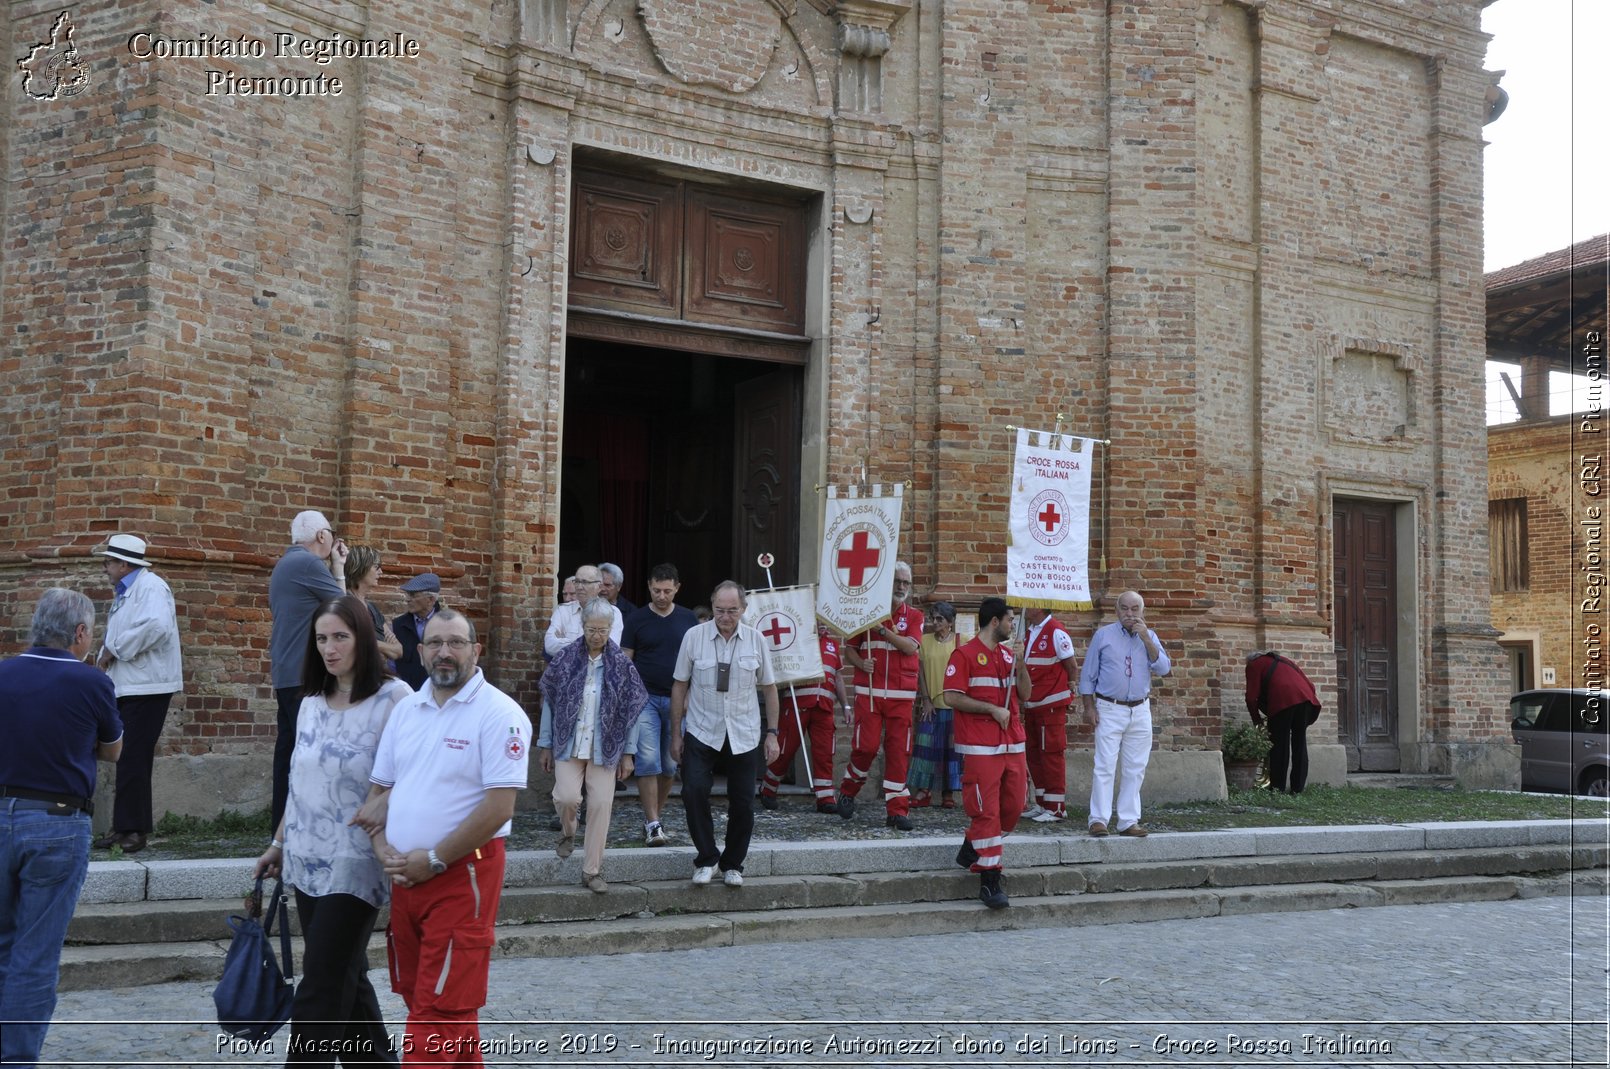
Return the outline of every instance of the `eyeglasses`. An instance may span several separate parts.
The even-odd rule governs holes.
[[[436,653],[445,647],[449,648],[455,651],[462,651],[474,644],[471,640],[460,637],[449,639],[433,639],[427,640],[423,644],[426,649]]]
[[[744,610],[741,608],[714,608],[713,614],[719,616],[741,616]]]
[[[606,627],[604,628],[584,628],[584,635],[591,637],[604,637],[610,634],[611,628]]]

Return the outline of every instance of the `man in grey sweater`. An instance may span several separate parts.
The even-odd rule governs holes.
[[[270,642],[271,677],[278,707],[277,733],[273,763],[271,827],[278,827],[285,808],[291,759],[295,744],[297,715],[302,697],[304,657],[313,617],[321,603],[345,594],[344,567],[348,551],[323,514],[314,510],[297,513],[291,524],[292,543],[270,574],[269,595],[272,623]]]

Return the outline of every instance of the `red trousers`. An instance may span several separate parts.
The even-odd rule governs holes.
[[[835,729],[833,711],[817,705],[807,709],[802,706],[798,711],[810,741],[808,754],[812,789],[818,804],[830,804],[834,802],[833,758]],[[802,745],[799,730],[792,704],[785,702],[780,714],[779,757],[766,768],[762,795],[775,796],[782,779]]]
[[[390,920],[387,933],[392,990],[402,997],[410,1011],[403,1039],[402,1065],[483,1066],[477,1012],[486,1002],[491,948],[505,869],[504,839],[496,838],[450,865],[446,872],[411,888],[393,884]]]
[[[887,815],[908,815],[910,796],[906,788],[906,780],[913,744],[913,700],[874,699],[864,695],[857,695],[851,753],[840,792],[854,798],[866,780],[873,760],[882,746],[884,753],[883,794]]]
[[[965,811],[972,818],[966,836],[979,857],[970,870],[976,872],[1002,869],[1002,837],[1014,829],[1020,818],[1025,796],[1027,770],[1023,752],[1000,754],[964,754],[962,793]]]
[[[1068,705],[1032,709],[1026,713],[1026,757],[1028,770],[1034,785],[1034,801],[1047,810],[1062,816],[1066,811],[1066,725]]]

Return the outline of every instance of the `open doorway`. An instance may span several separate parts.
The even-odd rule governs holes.
[[[626,572],[624,595],[642,605],[649,569],[664,560],[676,564],[683,578],[682,601],[690,607],[705,602],[715,584],[730,577],[750,587],[764,582],[754,559],[764,549],[778,558],[772,573],[778,586],[798,581],[798,510],[803,368],[766,361],[575,338],[567,345],[559,562],[561,578],[580,564],[613,561]]]

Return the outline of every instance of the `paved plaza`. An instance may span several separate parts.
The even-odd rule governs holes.
[[[1197,920],[886,939],[831,940],[655,954],[496,961],[482,1031],[492,1065],[832,1065],[972,1066],[1003,1065],[1604,1066],[1607,1058],[1607,899],[1598,896],[1237,916]],[[274,1037],[272,1053],[225,1045],[211,1022],[210,984],[186,983],[64,994],[41,1065],[145,1066],[281,1064],[287,1032]],[[404,1016],[400,1000],[382,990],[387,1019]]]

